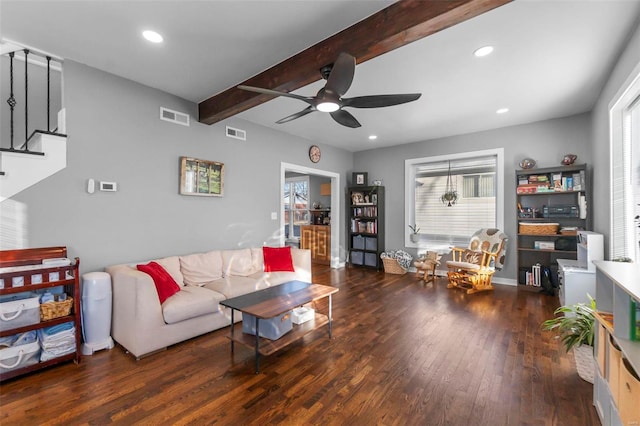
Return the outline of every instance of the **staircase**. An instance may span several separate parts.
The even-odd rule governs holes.
[[[51,132],[50,114],[51,102],[50,91],[51,61],[55,62],[53,69],[61,73],[61,60],[48,54],[20,46],[16,43],[3,40],[0,44],[0,55],[8,57],[10,83],[7,91],[9,96],[6,104],[10,110],[9,122],[2,121],[2,126],[11,132],[2,131],[2,138],[8,137],[0,151],[0,204],[6,200],[66,167],[67,135],[57,132],[64,132],[65,126],[64,107],[58,114],[58,127]],[[45,68],[47,81],[46,92],[28,93],[29,70],[35,70]],[[36,119],[29,120],[29,105],[36,113],[41,104],[46,102],[46,116],[36,115]],[[26,111],[20,123],[14,123],[14,110],[17,107]],[[14,76],[24,70],[23,84],[14,84]],[[14,139],[21,139],[26,142],[19,148],[14,148]],[[42,128],[46,125],[47,130],[36,130],[28,137],[28,128]],[[18,129],[18,124],[23,134],[14,136],[14,129]],[[35,106],[28,104],[29,98],[39,104]],[[14,61],[22,62],[20,68]],[[18,93],[22,88],[24,83],[24,92]],[[60,101],[59,96],[56,103]]]
[[[36,131],[29,143],[30,151],[4,149],[0,150],[0,169],[3,173],[0,177],[0,203],[25,189],[50,176],[66,167],[67,157],[66,153],[67,139],[65,135],[57,135]]]

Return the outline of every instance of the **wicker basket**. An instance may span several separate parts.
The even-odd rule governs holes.
[[[385,273],[396,274],[405,274],[408,272],[398,263],[397,259],[393,258],[382,258]]]
[[[41,321],[45,321],[69,315],[71,311],[71,307],[73,306],[73,298],[69,297],[65,301],[53,302],[49,302],[40,304],[40,317]]]
[[[558,223],[519,223],[519,233],[521,234],[534,235],[558,234],[559,225]]]

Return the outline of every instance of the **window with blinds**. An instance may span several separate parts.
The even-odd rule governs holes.
[[[407,225],[415,223],[420,229],[418,246],[466,245],[471,235],[479,229],[501,227],[498,223],[498,204],[502,205],[501,194],[498,190],[499,176],[502,176],[502,165],[499,168],[498,153],[492,150],[479,152],[409,160],[406,166],[409,185]],[[451,171],[451,182],[458,195],[456,203],[449,207],[440,200],[447,189],[447,179],[450,165]]]
[[[637,76],[614,104],[610,111],[611,137],[611,222],[610,259],[629,258],[637,262],[640,257],[640,235],[639,222],[637,218],[640,213],[640,154],[640,75]]]

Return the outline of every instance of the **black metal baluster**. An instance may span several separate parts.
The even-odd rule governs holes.
[[[9,52],[10,62],[10,97],[6,100],[10,107],[10,150],[14,150],[14,109],[16,102],[14,95],[13,88],[13,64],[14,52]]]
[[[28,58],[29,50],[24,48],[25,60],[25,151],[29,151],[28,146],[28,136],[29,138],[28,129]]]
[[[50,56],[46,56],[47,62],[47,132],[50,132],[51,127],[50,124],[50,64],[51,58]]]

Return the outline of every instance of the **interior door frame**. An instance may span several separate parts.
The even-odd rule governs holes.
[[[339,255],[339,251],[340,243],[339,238],[340,224],[342,223],[341,214],[340,179],[340,173],[317,169],[291,163],[281,162],[281,181],[280,186],[281,190],[280,201],[280,245],[284,247],[285,241],[285,229],[284,216],[285,209],[283,193],[286,172],[291,172],[326,177],[331,179],[331,260],[330,262],[331,268],[340,268]]]

